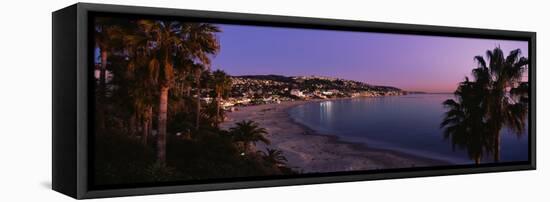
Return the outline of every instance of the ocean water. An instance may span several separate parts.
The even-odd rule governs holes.
[[[453,149],[450,140],[445,140],[440,124],[446,111],[443,107],[442,102],[453,97],[451,94],[411,94],[413,95],[378,97],[355,98],[307,103],[290,109],[289,113],[294,120],[322,134],[338,136],[341,140],[350,142],[363,143],[370,147],[394,150],[425,157],[447,161],[457,164],[470,164],[474,162],[467,156],[467,151],[458,148]],[[524,161],[528,160],[528,136],[526,130],[520,137],[504,128],[501,133],[501,162]],[[481,162],[492,162],[492,158],[486,157]]]

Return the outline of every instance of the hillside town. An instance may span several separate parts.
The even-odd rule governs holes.
[[[356,81],[328,77],[316,76],[301,76],[291,77],[276,75],[251,75],[247,76],[231,76],[231,88],[230,95],[222,103],[223,109],[230,109],[235,106],[240,106],[264,104],[275,103],[298,100],[345,98],[364,97],[387,96],[404,95],[406,92],[394,87],[382,86],[376,86]],[[209,102],[209,98],[205,98]]]

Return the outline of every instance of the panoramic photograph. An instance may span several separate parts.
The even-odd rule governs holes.
[[[153,19],[140,19],[117,17],[95,17],[93,25],[93,68],[95,83],[93,150],[91,177],[94,185],[118,185],[160,182],[188,182],[252,177],[293,176],[308,174],[399,169],[467,165],[474,167],[489,164],[529,161],[529,64],[528,41],[384,33],[222,24]]]

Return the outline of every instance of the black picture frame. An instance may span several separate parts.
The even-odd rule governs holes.
[[[373,22],[250,14],[144,7],[78,3],[52,13],[52,68],[53,82],[52,107],[53,111],[52,138],[53,145],[52,156],[52,189],[77,199],[137,195],[174,193],[200,191],[310,184],[417,177],[527,170],[536,170],[536,32],[481,29]],[[236,179],[204,181],[183,184],[179,183],[148,184],[136,186],[112,187],[97,188],[90,181],[89,171],[93,164],[90,160],[92,154],[90,144],[93,132],[93,100],[93,79],[90,68],[92,63],[90,23],[93,16],[107,13],[111,15],[140,16],[150,18],[170,18],[222,23],[277,26],[288,27],[409,34],[418,35],[445,36],[516,40],[529,41],[529,84],[530,88],[529,119],[529,162],[501,163],[495,164],[489,163],[478,166],[464,165],[421,168],[391,169],[380,171],[360,171],[319,174],[302,174],[298,176]]]

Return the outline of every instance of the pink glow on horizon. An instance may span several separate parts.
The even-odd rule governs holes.
[[[312,75],[334,77],[365,82],[370,84],[392,86],[411,91],[438,92],[453,92],[459,82],[463,81],[465,76],[470,76],[471,70],[477,66],[473,58],[477,55],[485,56],[485,52],[498,46],[502,48],[506,56],[513,49],[521,49],[523,57],[528,55],[528,43],[524,41],[499,40],[430,36],[320,30],[284,28],[249,26],[220,25],[223,32],[219,34],[222,49],[219,55],[213,59],[213,69],[222,69],[232,75],[275,74],[290,76],[303,76]]]

